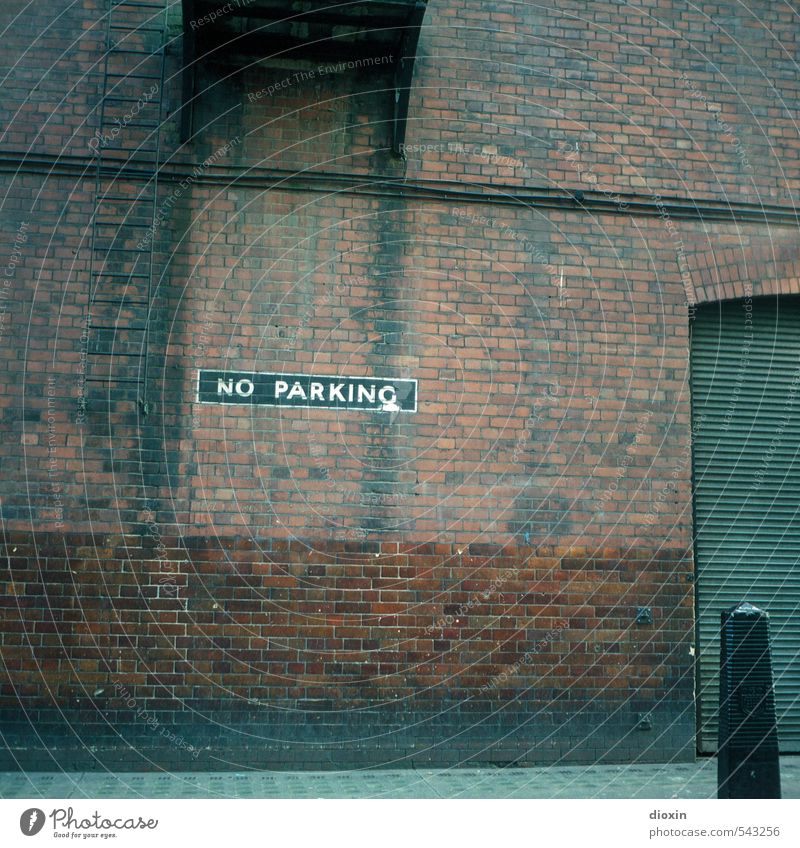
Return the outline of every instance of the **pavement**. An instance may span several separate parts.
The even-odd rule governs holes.
[[[143,773],[77,772],[0,772],[0,798],[107,799],[140,797],[150,799],[219,798],[391,798],[404,799],[493,798],[522,799],[707,799],[716,797],[716,759],[706,758],[690,763],[530,767],[426,769],[301,772],[157,772]],[[800,799],[800,756],[785,756],[781,758],[782,797]]]

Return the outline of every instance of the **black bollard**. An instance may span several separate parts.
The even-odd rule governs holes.
[[[779,754],[769,635],[769,618],[767,613],[748,603],[743,603],[721,613],[720,675],[720,705],[718,749],[718,798],[781,798]]]

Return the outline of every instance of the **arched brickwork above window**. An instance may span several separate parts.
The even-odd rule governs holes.
[[[800,241],[794,232],[773,240],[763,239],[733,247],[725,247],[696,253],[688,257],[695,304],[715,301],[774,294],[800,294]]]

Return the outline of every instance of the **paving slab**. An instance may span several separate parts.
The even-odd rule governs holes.
[[[115,798],[371,798],[448,799],[453,798],[566,799],[579,798],[704,799],[716,797],[716,760],[708,757],[694,763],[485,768],[380,770],[307,772],[254,771],[244,772],[118,772],[86,772],[66,773],[44,772],[0,772],[0,798],[110,799]],[[800,756],[781,757],[782,797],[800,799]]]

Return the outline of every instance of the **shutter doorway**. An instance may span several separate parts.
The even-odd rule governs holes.
[[[698,748],[708,754],[717,751],[719,640],[720,612],[744,600],[769,612],[780,748],[783,753],[800,753],[800,296],[771,296],[699,305],[692,323],[691,352],[695,552],[696,559]]]

